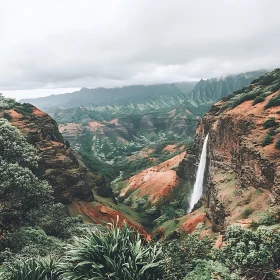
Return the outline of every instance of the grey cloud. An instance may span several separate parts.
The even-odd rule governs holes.
[[[108,87],[135,84],[148,84],[190,80],[219,76],[246,71],[279,67],[280,63],[279,45],[280,41],[280,18],[278,14],[280,6],[279,0],[227,0],[197,1],[181,0],[173,1],[165,0],[123,1],[113,0],[109,1],[75,0],[23,1],[17,0],[7,1],[1,0],[0,21],[0,35],[2,39],[0,47],[0,91],[29,89],[94,87],[101,86]],[[36,95],[33,90],[31,95]]]

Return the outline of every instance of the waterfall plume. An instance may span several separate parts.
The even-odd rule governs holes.
[[[190,213],[195,205],[201,197],[203,193],[203,185],[206,162],[207,150],[207,144],[209,135],[208,133],[204,140],[202,151],[198,168],[196,175],[196,179],[191,197],[190,204],[188,211],[188,213]]]

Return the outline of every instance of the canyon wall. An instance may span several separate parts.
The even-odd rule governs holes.
[[[53,188],[56,200],[65,204],[70,203],[75,197],[87,201],[92,201],[94,198],[91,190],[94,186],[94,183],[88,179],[87,173],[88,173],[87,169],[80,164],[75,155],[64,140],[58,129],[57,123],[49,116],[35,107],[29,104],[14,103],[13,107],[7,108],[0,108],[0,117],[5,117],[25,135],[29,143],[30,143],[36,148],[39,159],[39,169],[34,171],[39,178],[46,180],[50,183]]]
[[[249,87],[244,88],[215,104],[200,122],[197,128],[195,143],[187,152],[177,171],[177,174],[193,183],[195,179],[195,173],[205,136],[209,133],[209,139],[207,157],[207,166],[204,181],[204,194],[195,209],[203,206],[209,219],[212,223],[212,229],[219,232],[226,226],[233,223],[248,224],[257,219],[259,214],[268,209],[278,207],[280,188],[279,182],[280,174],[280,166],[279,161],[280,151],[276,144],[280,137],[280,103],[276,101],[279,99],[280,69],[277,69],[253,81]],[[247,208],[251,212],[248,217],[244,217],[244,212]],[[268,126],[264,123],[268,120],[272,120]]]

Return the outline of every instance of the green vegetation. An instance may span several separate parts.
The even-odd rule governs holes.
[[[265,101],[265,98],[263,97],[259,96],[255,98],[253,102],[253,105],[255,105],[264,101]]]
[[[272,117],[264,121],[263,126],[265,128],[269,128],[274,127],[278,125],[278,123],[276,122],[274,117]]]
[[[245,219],[249,217],[254,211],[254,209],[250,207],[248,208],[247,208],[241,213],[240,218]]]
[[[47,260],[39,258],[31,258],[23,261],[21,260],[15,262],[15,264],[11,267],[9,272],[5,272],[1,275],[0,273],[0,279],[11,280],[58,280],[59,278],[59,274],[57,271],[55,263],[51,258],[47,259]]]
[[[217,259],[225,264],[229,267],[235,267],[240,274],[246,277],[245,279],[251,279],[257,276],[257,279],[278,279],[275,271],[273,268],[274,262],[277,263],[279,259],[280,255],[279,239],[280,237],[279,233],[274,234],[273,230],[263,227],[259,227],[255,232],[248,229],[243,229],[239,227],[233,226],[228,228],[225,235],[226,244],[217,255]]]
[[[197,264],[193,271],[192,271],[186,275],[188,276],[184,279],[187,280],[221,280],[219,279],[228,280],[240,280],[241,278],[236,273],[232,273],[229,267],[228,267],[224,264],[223,263],[211,260],[202,260],[197,263]]]
[[[274,136],[279,133],[279,129],[275,128],[273,128],[269,130],[268,133],[270,136]]]
[[[65,245],[62,253],[53,257],[44,258],[38,257],[15,261],[11,266],[5,264],[0,279],[11,280],[17,279],[28,280],[40,279],[45,280],[65,280],[69,279],[76,280],[104,279],[121,280],[131,279],[140,280],[168,280],[199,279],[208,280],[233,279],[237,280],[246,279],[262,279],[275,280],[279,279],[276,271],[280,258],[280,234],[267,227],[262,226],[254,231],[236,226],[232,226],[226,229],[224,236],[224,246],[219,249],[213,248],[213,241],[207,236],[201,237],[196,234],[187,235],[183,240],[167,240],[154,244],[145,244],[138,235],[126,225],[121,229],[111,224],[108,228],[88,230],[80,236],[75,238],[70,244]]]
[[[17,102],[13,99],[7,98],[2,97],[4,96],[0,96],[0,108],[7,109],[11,109],[16,103]]]
[[[259,97],[259,95],[263,92],[262,91],[257,91],[259,90],[255,91],[248,93],[245,91],[246,94],[242,95],[241,96],[239,99],[235,100],[232,106],[232,108],[234,108],[246,101],[251,100],[253,100]]]
[[[8,119],[6,120],[10,120],[11,119],[11,115],[10,117],[9,113],[5,112],[3,114],[3,118]]]
[[[111,225],[106,231],[106,234],[94,231],[90,232],[85,236],[81,238],[76,238],[74,244],[68,245],[66,253],[59,266],[62,271],[62,279],[81,279],[105,279],[109,277],[109,279],[122,280],[130,279],[141,280],[154,280],[162,278],[162,272],[163,256],[160,247],[156,246],[144,245],[140,238],[139,234],[134,233],[125,223],[121,230],[116,226]]]
[[[181,216],[185,215],[185,210],[182,209],[182,202],[179,200],[175,200],[161,207],[160,212],[160,216],[156,219],[153,222],[155,226],[158,226],[165,222],[165,221],[172,220]]]
[[[279,90],[280,80],[280,69],[276,69],[271,72],[267,73],[256,79],[252,81],[251,85],[240,89],[234,92],[223,99],[225,103],[219,111],[219,113],[225,110],[231,109],[239,105],[248,100],[254,100],[252,106],[264,101],[267,96]],[[273,97],[275,98],[270,99],[268,103],[264,108],[269,108],[273,106],[277,106],[280,104],[279,100],[279,96]]]
[[[199,238],[199,236],[194,234],[190,234],[192,235],[187,235],[185,239],[181,241],[175,240],[163,242],[163,250],[166,258],[165,269],[166,272],[163,279],[167,280],[184,279],[187,273],[191,271],[195,268],[197,261],[203,259],[209,259],[212,249],[213,244],[211,240],[207,237]]]
[[[276,215],[274,215],[267,210],[263,213],[262,214],[259,219],[258,222],[259,225],[264,225],[268,226],[273,225],[277,223]]]
[[[272,108],[270,107],[280,106],[280,96],[279,94],[273,98],[272,97],[266,105],[265,104],[265,109]]]
[[[262,144],[263,148],[264,147],[272,143],[273,143],[274,137],[268,134],[264,137]]]
[[[64,280],[71,279],[75,280],[82,279],[101,279],[124,280],[128,279],[139,280],[153,280],[162,279],[163,275],[164,256],[160,245],[145,245],[141,239],[139,234],[130,229],[125,222],[123,229],[119,229],[117,225],[110,224],[110,227],[106,228],[102,231],[95,229],[88,231],[80,237],[75,237],[73,243],[64,246],[64,251],[60,256],[56,255],[56,258],[49,258],[45,259],[32,257],[24,261],[20,260],[14,262],[13,266],[5,266],[4,271],[0,277],[0,279],[11,280],[36,280]]]
[[[275,148],[279,150],[280,150],[280,139],[278,139],[275,145]]]
[[[79,218],[70,218],[65,213],[64,207],[60,204],[55,204],[52,194],[52,188],[47,182],[39,180],[34,174],[38,166],[37,162],[38,158],[34,147],[29,144],[19,130],[13,126],[5,119],[0,119],[0,172],[1,176],[0,189],[1,204],[0,217],[0,229],[1,233],[0,250],[0,260],[4,261],[8,264],[14,264],[16,259],[29,258],[35,255],[44,256],[48,255],[51,251],[55,252],[60,250],[62,246],[62,240],[69,237],[74,233],[78,233],[81,222]]]
[[[18,129],[14,127],[7,121],[3,119],[0,119],[0,133],[1,137],[0,142],[0,168],[1,180],[0,184],[1,210],[0,229],[6,231],[19,226],[29,224],[34,224],[44,213],[42,206],[50,203],[52,198],[51,194],[52,192],[51,187],[45,182],[38,180],[31,170],[37,167],[37,159],[34,148],[26,142],[25,138],[21,134]]]

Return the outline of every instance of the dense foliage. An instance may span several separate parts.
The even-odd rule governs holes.
[[[24,261],[15,261],[14,265],[10,266],[2,275],[6,280],[22,279],[23,280],[54,280],[58,279],[65,280],[76,280],[81,279],[88,280],[92,279],[101,280],[105,279],[120,280],[153,280],[162,279],[163,275],[163,254],[159,245],[150,245],[144,244],[139,235],[129,228],[125,223],[121,230],[117,225],[111,225],[102,231],[96,229],[88,231],[80,237],[75,237],[73,242],[65,246],[64,251],[61,258],[57,259],[53,258],[31,258]]]
[[[31,225],[38,221],[46,209],[43,208],[50,203],[52,199],[52,192],[51,188],[46,182],[38,180],[38,178],[33,174],[32,169],[36,168],[37,164],[37,158],[35,154],[35,150],[31,145],[27,143],[25,139],[18,130],[7,121],[1,118],[0,123],[0,171],[1,175],[0,190],[1,204],[2,206],[0,210],[0,226],[1,230],[7,230],[24,225]]]
[[[170,280],[183,279],[188,272],[192,271],[195,267],[198,260],[205,259],[209,259],[213,244],[211,240],[207,237],[199,238],[198,235],[193,234],[191,235],[187,235],[183,241],[171,240],[173,241],[166,241],[164,244],[164,252],[166,257],[165,270],[166,272],[164,276],[164,280]]]
[[[265,107],[265,109],[271,108],[272,107],[279,106],[280,104],[280,96],[279,94],[277,95],[273,98],[271,98]]]
[[[280,244],[279,242],[280,234],[267,227],[261,226],[254,230],[242,228],[238,226],[230,226],[226,231],[223,239],[224,245],[219,249],[213,248],[213,241],[207,237],[201,237],[195,234],[189,235],[181,241],[176,240],[163,242],[163,248],[166,258],[164,279],[169,280],[177,279],[180,280],[184,279],[203,280],[223,279],[228,280],[233,279],[238,280],[245,279],[249,280],[269,279],[273,280],[280,279],[277,273],[280,263]]]
[[[17,128],[12,125],[5,119],[0,119],[0,172],[1,176],[0,187],[1,206],[0,209],[0,228],[1,232],[0,241],[0,261],[6,261],[6,264],[14,263],[15,260],[29,258],[34,255],[45,256],[54,251],[58,252],[62,246],[62,239],[68,238],[77,231],[82,222],[77,218],[69,218],[65,213],[63,204],[54,204],[51,186],[46,182],[38,179],[35,174],[38,159],[35,148],[27,142],[27,141]]]
[[[249,279],[278,279],[275,271],[278,266],[280,258],[280,233],[274,233],[273,230],[262,226],[255,231],[248,229],[243,229],[237,226],[233,226],[227,229],[225,236],[226,244],[222,251],[219,257],[221,262],[225,263],[229,268],[238,270],[240,274],[245,276]]]
[[[68,246],[67,252],[59,266],[63,272],[62,275],[65,279],[91,279],[138,280],[160,279],[162,276],[162,253],[160,247],[154,246],[144,245],[138,233],[137,234],[125,224],[121,230],[116,226],[111,225],[105,233],[91,231],[85,236],[80,238],[76,238],[74,243]]]

